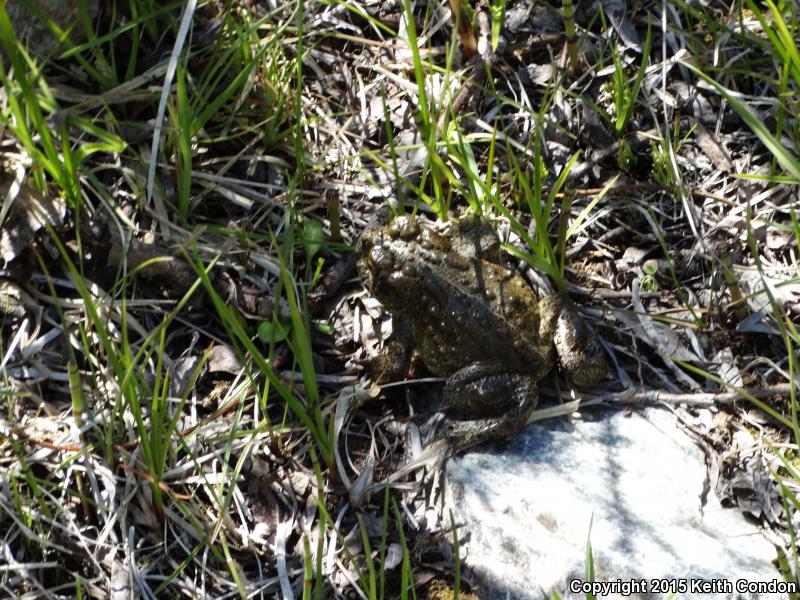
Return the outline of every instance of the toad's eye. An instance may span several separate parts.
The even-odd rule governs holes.
[[[416,238],[420,231],[419,223],[414,217],[408,216],[400,216],[393,221],[387,230],[389,234],[392,238],[405,240],[407,241]]]
[[[379,271],[391,269],[393,265],[393,258],[391,253],[385,247],[378,245],[371,248],[368,253],[367,258],[369,268],[375,271]]]
[[[450,249],[450,243],[448,239],[439,233],[430,229],[425,229],[419,234],[420,244],[425,248],[445,252]]]

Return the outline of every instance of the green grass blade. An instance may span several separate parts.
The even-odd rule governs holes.
[[[795,183],[800,182],[800,163],[790,150],[783,145],[767,128],[759,117],[751,110],[749,106],[721,84],[707,75],[694,65],[685,61],[680,62],[716,90],[733,108],[746,124],[750,128],[788,174],[795,179]]]

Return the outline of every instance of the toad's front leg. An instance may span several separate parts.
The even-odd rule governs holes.
[[[444,399],[448,411],[456,411],[470,420],[454,420],[448,422],[447,439],[454,454],[486,441],[511,437],[521,429],[538,403],[538,394],[535,377],[525,373],[508,373],[507,366],[497,363],[474,363],[458,371],[449,378],[444,389]]]

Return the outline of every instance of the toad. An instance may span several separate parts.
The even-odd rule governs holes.
[[[588,387],[604,377],[608,368],[598,341],[577,315],[568,300],[556,294],[539,297],[525,279],[502,263],[499,239],[490,225],[477,217],[467,217],[454,224],[449,233],[441,233],[429,222],[413,216],[399,216],[387,226],[366,230],[359,241],[358,271],[370,292],[392,313],[394,329],[385,354],[374,362],[373,376],[379,383],[403,377],[408,370],[413,348],[422,362],[434,375],[446,378],[443,394],[447,412],[460,414],[465,419],[448,421],[448,439],[456,452],[487,440],[508,437],[523,427],[538,401],[537,383],[553,368],[557,359],[575,384]]]

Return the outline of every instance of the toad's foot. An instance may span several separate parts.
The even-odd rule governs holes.
[[[456,410],[469,416],[492,415],[473,420],[455,420],[448,423],[446,437],[453,452],[457,453],[486,441],[509,438],[523,427],[538,403],[538,394],[535,378],[527,373],[510,373],[497,363],[476,363],[459,370],[448,381],[444,389],[444,398],[448,410]]]
[[[607,376],[609,369],[602,347],[596,334],[578,314],[577,310],[570,300],[565,297],[551,295],[543,298],[540,302],[542,319],[540,337],[546,340],[552,339],[556,349],[560,364],[573,383],[581,387],[589,387],[598,383]]]

